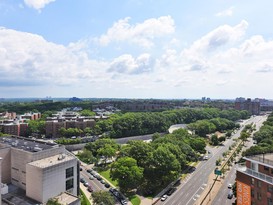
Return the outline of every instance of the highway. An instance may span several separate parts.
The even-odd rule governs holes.
[[[233,205],[231,204],[235,201],[234,197],[232,200],[228,199],[227,198],[227,197],[229,190],[227,186],[231,183],[232,184],[236,183],[235,182],[236,176],[236,172],[235,165],[233,165],[230,171],[227,176],[226,176],[222,187],[219,191],[212,203],[212,205],[220,205],[218,204],[225,205]],[[256,125],[256,130],[258,131],[262,125],[262,123],[266,120],[267,116],[258,116],[253,118],[253,121]],[[248,149],[249,147],[253,146],[253,140],[254,139],[250,138],[249,139],[245,144],[245,145],[244,149]]]
[[[212,186],[209,184],[207,184],[208,176],[214,171],[215,167],[215,163],[218,158],[221,157],[223,152],[227,151],[230,145],[234,143],[233,140],[239,137],[242,130],[243,126],[231,137],[224,142],[224,146],[221,146],[212,148],[208,147],[207,150],[211,152],[208,160],[200,162],[195,172],[189,175],[186,179],[182,181],[180,186],[177,189],[167,200],[163,202],[160,201],[156,204],[175,205],[193,205],[200,196],[206,186]],[[256,123],[256,126],[261,125],[266,118],[265,116],[256,116],[242,122],[243,125],[253,123]]]

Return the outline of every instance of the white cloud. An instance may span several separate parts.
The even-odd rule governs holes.
[[[227,9],[217,13],[216,16],[220,17],[227,16],[232,16],[233,14],[234,7],[231,7]]]
[[[114,59],[110,65],[108,71],[109,72],[121,73],[126,74],[140,74],[150,72],[153,70],[154,62],[150,55],[146,53],[141,55],[135,59],[132,55],[126,54],[120,56]]]
[[[170,34],[175,31],[174,21],[171,16],[160,16],[162,17],[147,19],[142,23],[131,25],[129,23],[130,18],[128,17],[124,19],[119,20],[119,21],[114,23],[112,27],[108,29],[108,31],[97,39],[96,39],[101,45],[105,46],[112,42],[119,42],[126,41],[134,43],[144,47],[149,47],[153,46],[153,41],[155,38]]]
[[[102,62],[93,61],[89,59],[86,52],[82,51],[75,45],[78,48],[76,49],[71,45],[67,47],[49,42],[38,35],[2,28],[0,31],[0,61],[2,62],[0,66],[0,83],[2,86],[6,82],[12,82],[15,84],[21,83],[26,85],[37,84],[50,84],[65,85],[77,82],[81,79],[95,77],[93,73],[94,69],[104,66]]]
[[[55,1],[56,0],[24,0],[24,2],[27,6],[35,9],[40,11],[42,8],[43,8],[48,4]]]

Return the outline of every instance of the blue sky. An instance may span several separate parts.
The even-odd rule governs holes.
[[[114,1],[94,0],[0,0],[0,97],[73,97],[158,98],[200,98],[204,96],[215,98],[257,97],[273,99],[271,89],[273,85],[273,43],[272,14],[273,1],[265,0],[258,1],[234,0],[226,1],[220,0],[192,1],[140,0],[118,0]]]

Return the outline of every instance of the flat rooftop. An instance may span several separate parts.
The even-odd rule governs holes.
[[[30,165],[41,168],[45,168],[55,165],[59,164],[72,160],[77,160],[73,155],[63,154],[60,154],[56,155],[46,158],[29,163],[29,165]]]
[[[70,204],[76,201],[77,201],[81,200],[77,197],[68,193],[64,192],[65,193],[62,193],[58,196],[53,198],[55,198],[59,200],[57,201],[61,204]]]
[[[1,137],[0,140],[0,144],[8,145],[15,148],[31,152],[36,152],[53,148],[54,147],[58,146],[57,144],[45,142],[28,138],[19,137],[15,136],[10,136],[6,137]]]
[[[262,154],[251,156],[244,157],[258,162],[259,162],[273,166],[273,153],[268,153],[266,154]]]

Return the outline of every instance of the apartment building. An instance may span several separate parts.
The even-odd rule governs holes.
[[[80,201],[78,197],[79,193],[79,163],[76,157],[66,150],[63,146],[32,140],[28,138],[16,137],[2,137],[0,140],[0,158],[2,158],[1,169],[2,174],[1,179],[2,183],[11,184],[24,190],[26,194],[26,196],[40,203],[44,204],[51,198],[57,197],[65,192],[74,197],[74,201],[68,204],[80,204]]]
[[[26,120],[37,120],[41,118],[41,113],[26,113],[22,115],[20,115],[19,119]]]
[[[236,175],[237,191],[237,205],[273,205],[273,154],[261,154],[263,155],[258,155],[246,157],[243,158],[247,161],[242,165],[237,165]]]
[[[252,101],[250,98],[244,99],[246,98],[239,97],[241,98],[236,98],[235,103],[235,107],[233,107],[237,110],[247,110],[250,114],[255,115],[256,115],[260,114],[261,108],[259,100],[256,100],[258,99]]]
[[[59,130],[62,128],[68,129],[69,128],[77,128],[83,130],[88,127],[92,129],[95,125],[95,120],[90,117],[80,116],[78,113],[69,111],[70,112],[65,111],[64,112],[60,112],[54,115],[52,116],[54,117],[48,117],[46,120],[46,136],[55,138],[60,136],[60,134]]]

